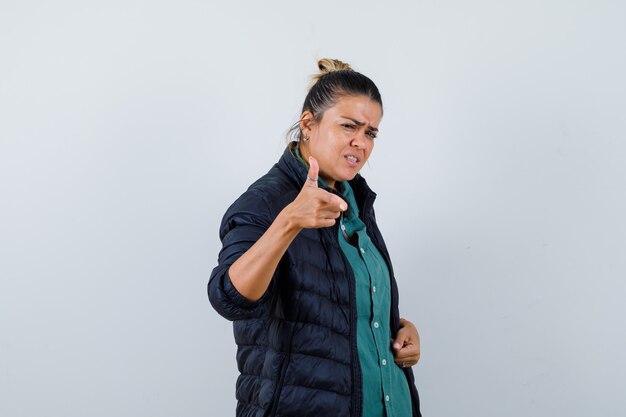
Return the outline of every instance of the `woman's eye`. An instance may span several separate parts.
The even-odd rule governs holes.
[[[368,132],[367,135],[368,133],[368,137],[369,135],[371,139],[376,139],[377,135],[376,133],[372,132]]]

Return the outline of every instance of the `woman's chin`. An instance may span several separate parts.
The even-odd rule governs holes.
[[[336,182],[340,182],[349,181],[353,179],[357,176],[358,172],[358,170],[354,170],[350,169],[352,170],[345,170],[341,172],[337,172],[335,177],[332,179]]]
[[[359,168],[352,169],[344,173],[345,181],[349,181],[353,179],[357,176],[359,172],[361,167],[357,167]]]

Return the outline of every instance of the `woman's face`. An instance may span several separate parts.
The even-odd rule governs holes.
[[[347,181],[355,177],[367,160],[372,152],[380,121],[382,117],[382,110],[379,104],[365,96],[344,96],[337,101],[335,105],[325,111],[321,120],[315,122],[311,113],[307,111],[302,114],[301,129],[311,139],[300,143],[301,154],[304,160],[308,161],[308,156],[313,156],[318,162],[320,170],[319,175],[326,181],[330,187],[334,188],[336,181]]]

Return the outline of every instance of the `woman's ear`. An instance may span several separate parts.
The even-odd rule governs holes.
[[[303,133],[304,132],[311,129],[311,127],[315,120],[312,113],[309,111],[304,111],[301,116],[300,119],[300,129]]]

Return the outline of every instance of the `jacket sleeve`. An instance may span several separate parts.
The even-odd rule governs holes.
[[[218,313],[229,320],[237,320],[253,318],[262,314],[265,301],[271,291],[272,284],[261,298],[256,301],[249,300],[239,293],[232,283],[228,273],[229,267],[259,239],[269,227],[273,220],[267,205],[261,196],[249,190],[245,193],[227,210],[220,227],[220,238],[223,246],[218,256],[218,264],[212,271],[208,285],[208,294],[211,304]]]

